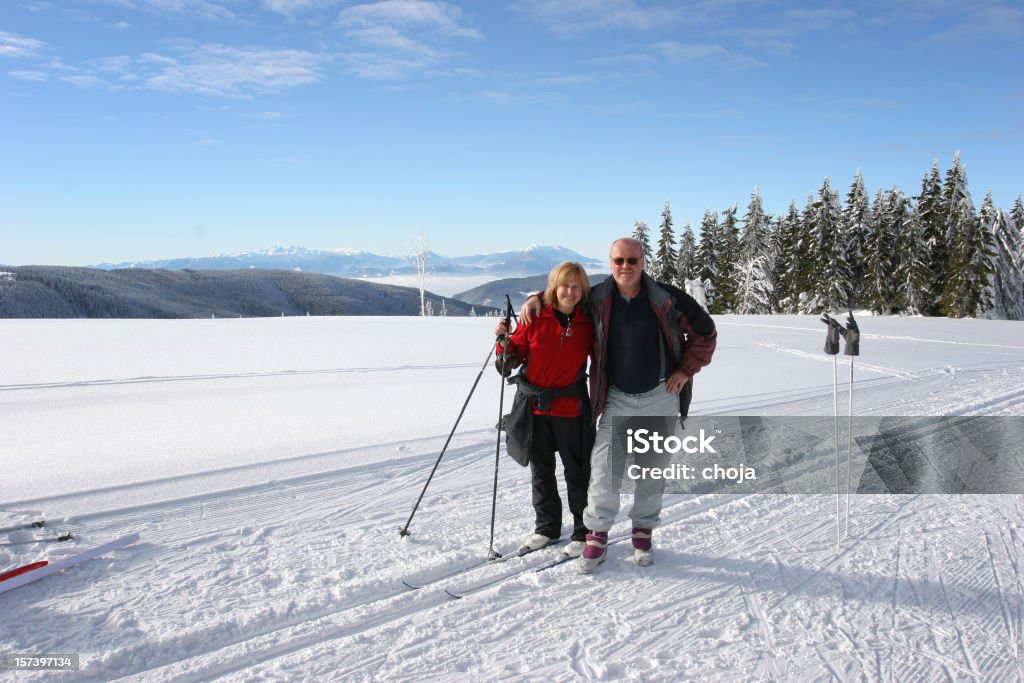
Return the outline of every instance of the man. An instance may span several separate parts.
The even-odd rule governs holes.
[[[604,560],[608,533],[618,512],[625,455],[623,448],[612,448],[614,417],[657,416],[672,418],[687,414],[692,394],[692,377],[710,362],[716,346],[717,334],[713,320],[688,294],[671,285],[657,282],[644,273],[643,245],[631,238],[619,238],[610,247],[611,277],[592,288],[589,305],[595,328],[595,342],[591,353],[590,386],[594,420],[601,416],[591,460],[592,471],[584,520],[589,531],[581,560],[580,573],[590,573]],[[631,515],[634,560],[643,567],[653,563],[652,535],[660,520],[665,480],[637,480]],[[532,295],[524,308],[539,310],[538,302]],[[531,316],[524,310],[524,322]]]

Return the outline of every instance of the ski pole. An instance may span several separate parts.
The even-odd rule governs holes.
[[[73,539],[74,538],[71,532],[66,532],[56,537],[36,538],[28,540],[5,542],[0,543],[0,547],[6,547],[47,543],[54,543],[65,542]]]
[[[6,534],[14,531],[41,528],[45,526],[45,520],[36,520],[38,521],[28,522],[0,528],[0,534]]]
[[[852,447],[853,415],[853,392],[854,370],[854,357],[859,355],[859,339],[860,335],[859,328],[853,317],[852,308],[848,308],[848,315],[846,327],[843,331],[844,345],[843,353],[850,357],[850,374],[848,396],[849,433],[848,442],[847,471],[846,520],[845,538],[849,536],[849,526],[851,511],[851,504],[850,499],[851,493]]]
[[[837,369],[837,355],[839,351],[838,339],[842,329],[841,325],[835,320],[825,313],[821,319],[828,327],[824,349],[825,353],[833,357],[833,395],[834,417],[835,461],[836,491],[836,548],[838,553],[841,542],[841,494],[839,454]]]
[[[451,441],[459,423],[461,420],[471,398],[475,391],[485,369],[489,363],[494,351],[493,343],[491,348],[475,380],[469,393],[466,398],[457,418],[421,492],[407,521],[403,528],[399,530],[400,536],[406,536],[410,534],[408,530],[412,520],[435,473]]]
[[[834,408],[835,455],[836,491],[836,549],[839,550],[841,542],[841,515],[840,504],[841,498],[839,446],[838,419],[837,371],[837,358],[833,355],[833,386]]]
[[[495,457],[494,476],[491,517],[488,559],[492,560],[501,557],[494,548],[494,534],[496,514],[496,502],[500,456],[501,434],[501,421],[503,414],[503,402],[505,389],[506,361],[508,355],[506,347],[501,359],[498,423],[499,427],[497,431]],[[505,334],[499,336],[499,341],[508,339],[510,335],[511,320],[513,315],[511,301],[506,293],[506,309],[504,321],[505,325]]]

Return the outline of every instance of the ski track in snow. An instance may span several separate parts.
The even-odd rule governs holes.
[[[341,368],[310,370],[285,370],[270,372],[169,376],[153,376],[116,379],[99,379],[68,382],[58,382],[31,384],[0,385],[0,391],[8,391],[109,386],[220,380],[242,380],[271,377],[297,377],[315,375],[350,374],[355,373],[401,372],[419,370],[434,370],[476,368],[480,364],[466,363],[455,364],[405,365],[378,367]]]
[[[853,496],[850,534],[836,551],[835,497],[823,495],[669,496],[655,540],[657,563],[648,569],[635,566],[628,543],[609,544],[609,558],[594,575],[580,577],[571,562],[543,572],[526,571],[462,600],[449,600],[442,588],[507,572],[518,563],[539,565],[550,553],[474,570],[460,578],[412,591],[401,585],[402,578],[428,579],[481,560],[487,553],[495,442],[494,430],[470,426],[457,432],[405,539],[398,538],[454,417],[445,410],[429,435],[395,439],[174,477],[106,486],[88,485],[61,495],[16,501],[2,510],[40,510],[54,517],[47,529],[70,526],[83,546],[139,530],[143,542],[1,596],[0,652],[81,652],[82,672],[18,672],[16,680],[242,681],[313,680],[503,680],[1024,681],[1024,503],[1020,496]],[[857,413],[879,415],[1024,414],[1024,347],[993,339],[948,341],[959,355],[937,364],[906,345],[938,341],[900,332],[908,321],[868,320],[861,324],[893,329],[862,337],[865,356],[870,342],[896,351],[855,364]],[[720,325],[723,346],[694,405],[694,414],[832,414],[831,374],[817,350],[824,333],[799,318],[770,325],[725,316]],[[5,385],[0,391],[98,392],[111,384],[265,380],[372,372],[386,379],[418,368],[456,372],[460,384],[447,389],[461,400],[479,362],[374,366],[354,358],[355,367],[318,370],[194,374]],[[509,552],[530,529],[529,477],[502,454],[495,529],[498,550]],[[747,371],[782,358],[789,383],[755,382],[731,389],[726,375],[739,353],[757,356]],[[28,550],[0,553],[0,570],[36,557]],[[846,408],[844,364],[839,360],[840,406]],[[50,560],[74,552],[74,548],[48,548]],[[622,513],[612,535],[629,531]]]

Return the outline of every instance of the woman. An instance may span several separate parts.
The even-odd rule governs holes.
[[[504,338],[506,332],[504,320],[495,329],[500,338],[497,346],[499,370],[504,359],[506,371],[522,362],[526,368],[518,375],[533,389],[551,390],[530,398],[533,422],[529,458],[532,475],[532,495],[536,518],[534,534],[525,540],[518,552],[523,553],[539,549],[558,539],[561,535],[562,503],[558,493],[555,472],[555,450],[559,453],[563,466],[569,508],[573,517],[573,533],[565,554],[579,556],[584,549],[587,530],[583,522],[590,472],[590,456],[594,434],[585,380],[587,360],[593,346],[594,328],[589,316],[587,302],[590,289],[587,274],[580,263],[564,262],[550,271],[541,312],[528,324],[520,325],[507,341],[507,356]]]

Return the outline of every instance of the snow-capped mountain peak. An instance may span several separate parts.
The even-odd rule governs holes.
[[[214,256],[95,265],[101,269],[144,268],[222,270],[245,268],[258,268],[292,270],[300,267],[307,272],[316,272],[344,277],[381,277],[416,273],[416,268],[407,256],[382,255],[355,248],[339,248],[327,251],[293,245],[286,247],[279,246],[239,253]],[[519,277],[547,273],[556,265],[564,261],[580,261],[586,268],[599,270],[604,266],[601,261],[588,258],[561,246],[532,245],[522,250],[512,250],[465,256],[451,257],[431,251],[428,266],[432,274],[480,276],[492,276],[496,278]]]

